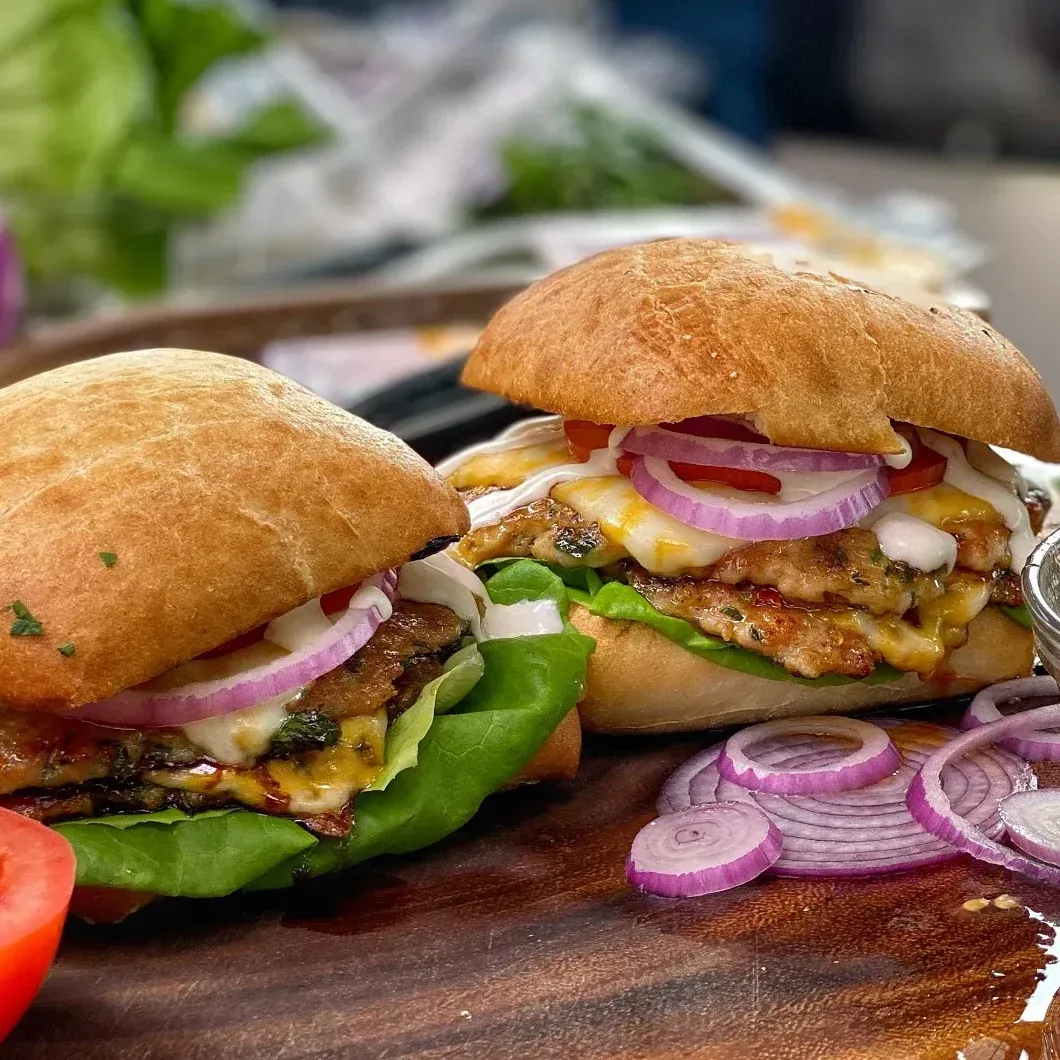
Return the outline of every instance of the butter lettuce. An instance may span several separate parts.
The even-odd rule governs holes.
[[[355,801],[353,833],[345,840],[318,839],[292,820],[239,809],[186,815],[174,810],[142,815],[120,815],[54,826],[71,842],[77,856],[77,883],[84,885],[148,891],[168,896],[213,897],[239,890],[283,887],[308,877],[350,866],[381,854],[410,852],[438,841],[469,821],[486,797],[506,784],[533,756],[584,691],[586,663],[595,643],[567,626],[564,633],[489,641],[454,654],[446,673],[429,686],[388,735],[384,789],[363,792]],[[565,618],[569,594],[561,579],[539,564],[524,560],[497,574],[485,584],[492,599],[503,604],[525,599],[553,599]]]

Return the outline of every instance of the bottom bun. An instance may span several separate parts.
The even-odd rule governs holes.
[[[577,708],[568,713],[534,756],[505,787],[509,788],[528,783],[553,780],[570,780],[575,777],[580,762],[581,742],[581,727]]]
[[[644,624],[602,618],[575,604],[571,610],[571,621],[581,632],[595,638],[598,646],[589,659],[586,694],[578,708],[586,730],[617,733],[687,731],[801,715],[857,711],[886,703],[921,700],[962,694],[995,682],[1031,674],[1035,649],[1031,633],[990,606],[970,624],[968,642],[950,656],[951,677],[924,682],[915,674],[907,674],[893,683],[876,685],[857,683],[817,688],[758,677],[716,665],[670,641]]]

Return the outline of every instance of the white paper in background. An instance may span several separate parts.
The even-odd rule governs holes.
[[[438,366],[468,353],[482,330],[480,325],[470,323],[414,329],[399,329],[280,341],[271,344],[262,351],[262,363],[338,405],[348,407],[372,393],[418,373]]]

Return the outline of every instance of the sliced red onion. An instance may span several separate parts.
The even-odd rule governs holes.
[[[906,790],[916,771],[934,751],[958,734],[953,728],[928,723],[879,719],[903,759],[895,773],[865,788],[811,796],[779,796],[750,790],[719,777],[715,762],[721,746],[709,749],[692,760],[700,765],[699,773],[692,774],[691,762],[674,773],[670,799],[679,800],[682,792],[694,806],[697,802],[736,801],[756,806],[768,815],[785,839],[782,853],[770,871],[778,875],[806,877],[862,877],[903,871],[951,860],[960,852],[920,827],[906,805]],[[1000,748],[987,748],[946,768],[941,780],[955,811],[983,829],[990,838],[999,838],[1005,829],[998,815],[999,800],[1035,784],[1034,776],[1025,763]],[[756,761],[777,769],[819,768],[842,762],[849,753],[848,742],[799,734],[763,740],[755,746]]]
[[[109,699],[80,708],[72,716],[106,725],[137,728],[177,726],[240,710],[293,691],[339,666],[364,646],[384,619],[385,600],[371,601],[368,587],[381,592],[387,602],[393,599],[397,581],[396,571],[388,570],[364,582],[345,613],[313,642],[281,658],[228,678],[185,685],[163,691],[126,690]],[[362,609],[354,606],[359,595],[368,605]]]
[[[1053,789],[1013,793],[1001,802],[999,810],[1009,841],[1029,855],[1053,865],[1060,865],[1060,790]]]
[[[963,733],[932,754],[912,779],[907,795],[907,804],[912,815],[927,831],[980,860],[1001,866],[1055,886],[1060,886],[1060,867],[1042,863],[1003,846],[986,835],[970,821],[956,813],[941,781],[942,770],[948,765],[957,763],[968,753],[1018,733],[1060,726],[1060,703],[1006,717]]]
[[[866,722],[840,717],[809,717],[768,722],[746,728],[729,737],[716,764],[721,777],[749,789],[781,795],[802,795],[834,792],[865,787],[895,772],[902,759],[885,731]],[[793,735],[822,735],[857,741],[861,746],[842,757],[819,765],[809,764],[794,768],[772,766],[752,756],[755,746],[765,740]]]
[[[24,299],[24,283],[21,265],[11,237],[0,219],[0,347],[13,337],[18,328]]]
[[[888,481],[883,468],[865,471],[838,485],[810,497],[790,502],[766,501],[747,501],[700,489],[679,480],[664,460],[635,456],[632,465],[631,480],[638,493],[651,504],[689,526],[721,535],[748,541],[789,540],[820,536],[853,526],[888,496]]]
[[[623,440],[622,447],[627,453],[669,461],[768,472],[824,472],[864,470],[879,468],[883,463],[882,456],[778,446],[763,443],[688,435],[668,428],[634,428]]]
[[[1001,703],[1026,702],[1026,707],[1037,707],[1060,699],[1060,688],[1052,676],[1038,676],[1002,682],[983,689],[974,698],[961,720],[961,729],[966,731],[1001,720],[1003,716],[998,708]],[[1010,737],[997,741],[1000,745],[1029,761],[1060,761],[1060,731],[1042,731],[1032,730],[1021,736]]]
[[[754,806],[742,803],[713,803],[662,816],[650,822],[635,837],[626,865],[626,876],[631,885],[645,892],[666,897],[692,897],[727,890],[750,881],[768,869],[780,855],[783,838],[768,817]]]
[[[660,814],[672,813],[687,809],[691,806],[705,804],[717,801],[714,796],[720,779],[716,764],[723,747],[718,744],[695,755],[678,768],[665,782],[656,803],[656,808]]]

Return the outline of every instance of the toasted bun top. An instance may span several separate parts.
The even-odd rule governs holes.
[[[43,626],[43,636],[7,635],[15,614],[0,614],[0,701],[16,707],[58,710],[101,699],[186,661],[310,599],[401,563],[435,538],[461,534],[469,527],[466,509],[455,492],[405,444],[258,364],[210,353],[164,349],[113,355],[53,370],[0,391],[0,604],[20,601]],[[99,553],[117,555],[109,568]],[[61,654],[59,645],[73,645],[73,655]]]
[[[675,239],[607,251],[552,274],[516,296],[493,317],[472,353],[462,376],[466,384],[569,417],[625,425],[642,425],[708,414],[751,414],[767,437],[779,444],[879,453],[901,451],[890,418],[1026,452],[1044,460],[1060,460],[1060,423],[1038,372],[1012,345],[978,317],[947,305],[921,308],[835,275],[790,274],[725,242]]]

